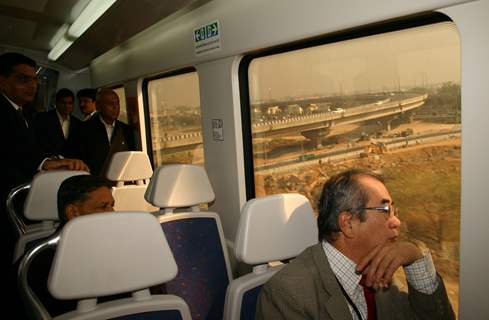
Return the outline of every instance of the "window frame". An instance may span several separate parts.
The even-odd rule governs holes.
[[[199,73],[196,68],[192,66],[181,68],[174,70],[162,73],[157,74],[153,76],[144,78],[142,82],[143,110],[144,108],[144,120],[146,136],[146,142],[147,152],[153,167],[157,168],[154,157],[154,152],[152,142],[152,137],[150,115],[149,97],[148,86],[149,82],[154,80],[158,80],[166,78],[185,74],[195,72]]]
[[[358,27],[339,31],[320,36],[267,48],[253,52],[244,56],[241,60],[238,71],[239,87],[241,110],[241,118],[243,145],[246,199],[247,201],[256,197],[255,188],[255,179],[252,136],[251,106],[250,102],[249,81],[248,73],[250,64],[254,59],[319,46],[348,40],[352,40],[375,35],[423,26],[448,21],[453,22],[449,17],[444,14],[437,12],[428,12],[411,16],[379,22]]]

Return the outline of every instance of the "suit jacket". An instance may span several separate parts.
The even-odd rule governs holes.
[[[331,269],[321,244],[319,243],[307,249],[269,280],[261,292],[257,307],[256,319],[319,319],[323,320],[336,319],[353,319],[346,300]],[[456,319],[448,299],[443,281],[440,277],[437,291],[430,295],[423,294],[408,285],[409,294],[400,291],[397,285],[391,284],[387,289],[377,290],[375,295],[377,311],[377,319]]]
[[[37,114],[32,123],[32,126],[36,134],[39,143],[43,151],[49,154],[66,156],[66,140],[63,133],[62,128],[57,115],[56,110],[50,110],[50,111]],[[70,124],[68,138],[69,139],[76,135],[81,126],[81,121],[73,116],[70,115]]]
[[[34,133],[32,129],[27,127],[25,121],[20,117],[12,104],[0,93],[0,136],[2,139],[1,145],[3,150],[2,155],[5,165],[2,175],[1,184],[1,199],[3,207],[5,198],[12,188],[22,183],[30,181],[37,171],[38,167],[46,156],[38,144]]]
[[[135,150],[135,139],[133,131],[128,125],[116,120],[110,143],[104,125],[101,121],[99,116],[95,115],[88,120],[82,123],[81,129],[77,135],[67,144],[67,156],[77,158],[82,160],[87,164],[90,169],[91,174],[98,175],[104,175],[107,166],[113,153],[121,151],[128,151]]]

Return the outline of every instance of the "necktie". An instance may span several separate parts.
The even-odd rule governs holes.
[[[375,294],[375,290],[371,287],[369,287],[365,285],[366,278],[367,277],[363,276],[360,282],[361,287],[362,286],[367,305],[367,311],[368,313],[367,320],[376,320],[376,313]]]
[[[23,112],[21,108],[19,108],[16,110],[17,116],[22,123],[25,124],[26,128],[28,127],[28,124],[23,114]]]

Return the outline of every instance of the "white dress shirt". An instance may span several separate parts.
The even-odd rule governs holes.
[[[63,118],[57,109],[56,112],[60,125],[62,129],[65,140],[68,138],[70,124],[71,122],[70,116],[68,115],[66,119],[63,119]]]
[[[114,129],[115,124],[115,120],[112,124],[107,124],[103,119],[101,115],[99,115],[99,118],[102,123],[104,126],[106,130],[107,135],[109,143],[109,145],[111,141],[111,137]]]

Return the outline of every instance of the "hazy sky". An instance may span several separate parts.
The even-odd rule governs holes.
[[[449,21],[438,24],[345,41],[257,59],[252,62],[249,69],[250,89],[251,101],[258,101],[318,95],[343,94],[358,92],[373,92],[417,85],[435,84],[450,81],[460,83],[460,60],[459,37],[454,24]]]
[[[334,43],[287,53],[259,58],[252,61],[249,68],[250,94],[252,102],[293,97],[304,97],[318,95],[345,94],[357,92],[373,92],[385,90],[395,90],[399,88],[442,83],[448,81],[460,83],[460,53],[458,32],[454,24],[449,21],[437,24]],[[165,105],[171,107],[178,105],[200,106],[199,95],[198,76],[195,72],[156,80],[149,82],[150,102],[153,107],[155,100],[159,102],[158,109]]]
[[[200,106],[199,85],[197,71],[176,76],[150,81],[148,85],[149,98],[150,106],[160,108],[186,105],[184,106]],[[159,101],[159,105],[155,105],[155,101]]]

